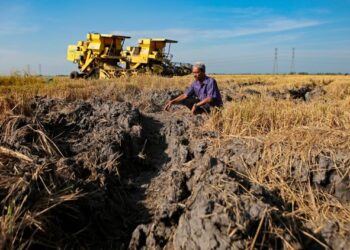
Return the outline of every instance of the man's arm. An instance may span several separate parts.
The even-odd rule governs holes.
[[[194,104],[191,110],[192,113],[194,114],[197,108],[198,107],[199,107],[205,104],[210,103],[214,100],[213,99],[211,96],[209,96],[199,102]]]
[[[164,110],[168,111],[173,104],[176,103],[180,102],[188,97],[186,94],[183,94],[170,101],[165,105]]]
[[[208,103],[211,103],[213,99],[213,97],[209,96],[207,97],[201,101],[197,103],[196,102],[196,106],[201,106]]]

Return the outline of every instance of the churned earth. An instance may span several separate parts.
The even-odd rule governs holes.
[[[38,97],[32,100],[26,114],[8,117],[1,125],[0,132],[1,154],[0,171],[0,185],[1,209],[13,219],[12,238],[17,241],[11,242],[7,235],[0,235],[1,248],[6,249],[11,247],[37,249],[270,249],[346,249],[350,243],[349,236],[339,233],[339,225],[334,221],[330,221],[318,231],[304,224],[302,216],[293,213],[294,205],[283,200],[277,191],[270,191],[248,179],[248,170],[256,167],[262,159],[264,152],[263,142],[255,138],[222,138],[218,132],[202,129],[207,114],[192,116],[184,105],[173,106],[170,112],[163,111],[164,102],[182,92],[178,90],[148,92],[148,102],[136,108],[133,104],[133,100],[117,102],[95,98],[84,101],[71,101]],[[326,193],[343,202],[350,202],[350,192],[341,170],[335,168],[336,161],[350,161],[349,154],[339,153],[339,158],[334,160],[320,154],[317,159],[318,171],[300,168],[296,159],[293,176],[316,188],[321,188]],[[294,98],[306,101],[316,95],[324,94],[323,90],[310,85],[284,92],[271,92],[271,96],[278,98]],[[248,96],[261,94],[248,88],[243,94],[237,95],[234,90],[226,89],[222,92],[225,100],[240,101]]]

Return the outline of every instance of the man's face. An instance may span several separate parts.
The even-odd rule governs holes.
[[[201,70],[196,67],[193,67],[192,72],[195,79],[201,82],[202,81],[205,79],[205,73],[201,71]]]

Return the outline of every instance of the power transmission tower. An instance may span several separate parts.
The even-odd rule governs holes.
[[[274,57],[273,72],[273,74],[278,74],[278,50],[279,49],[275,48]]]
[[[41,68],[41,64],[39,64],[38,67],[38,73],[40,77],[42,75]]]
[[[27,70],[26,75],[29,76],[30,76],[30,64],[27,64]]]
[[[295,48],[292,48],[292,58],[291,63],[290,74],[295,74]]]

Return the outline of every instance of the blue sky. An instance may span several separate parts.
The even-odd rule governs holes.
[[[295,48],[295,71],[300,72],[350,72],[350,0],[266,1],[237,0],[233,1],[184,0],[170,1],[146,1],[136,0],[132,1],[50,0],[0,0],[0,74],[9,74],[13,72],[26,70],[29,64],[31,72],[37,73],[39,64],[44,75],[68,74],[77,67],[66,59],[66,49],[68,44],[74,44],[79,40],[84,40],[88,32],[112,33],[133,36],[126,42],[126,46],[136,44],[138,38],[147,37],[163,37],[180,41],[173,45],[171,51],[174,56],[173,60],[181,62],[203,62],[207,64],[207,71],[213,73],[271,73],[273,69],[274,49],[278,47],[278,73],[289,73],[291,66],[292,48]]]

